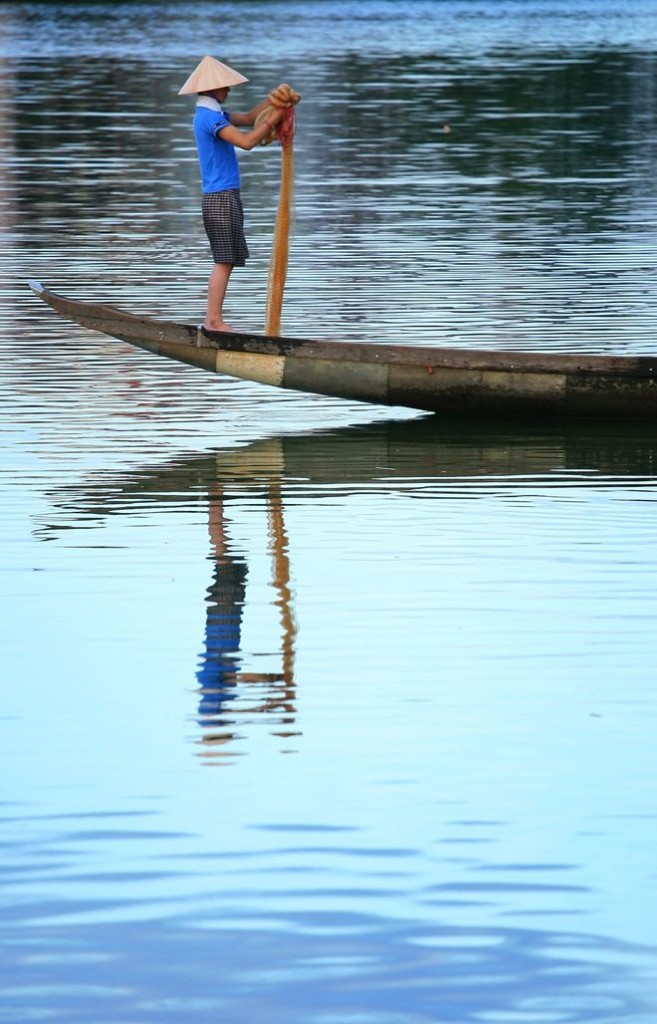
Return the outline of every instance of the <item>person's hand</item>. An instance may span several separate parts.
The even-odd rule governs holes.
[[[267,105],[260,113],[257,117],[255,123],[256,128],[266,125],[267,129],[266,134],[260,138],[260,145],[266,146],[274,142],[278,136],[278,126],[285,115],[285,108]]]
[[[268,98],[271,105],[277,108],[286,108],[299,102],[301,98],[300,94],[294,90],[288,83],[283,83],[278,86],[270,93]]]

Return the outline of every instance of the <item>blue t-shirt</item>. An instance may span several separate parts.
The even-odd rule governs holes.
[[[203,194],[240,188],[240,173],[235,148],[232,144],[221,139],[218,133],[230,124],[228,117],[221,109],[211,109],[200,104],[196,109],[194,125],[202,183]]]

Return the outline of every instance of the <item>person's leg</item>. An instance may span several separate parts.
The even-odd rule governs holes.
[[[223,304],[230,276],[233,268],[233,264],[217,263],[214,267],[209,279],[208,290],[207,312],[204,325],[207,330],[222,331],[232,331],[232,327],[223,320]]]

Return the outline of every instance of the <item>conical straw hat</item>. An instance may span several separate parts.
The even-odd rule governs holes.
[[[237,85],[249,81],[246,77],[210,56],[205,56],[180,89],[178,95],[198,93]]]

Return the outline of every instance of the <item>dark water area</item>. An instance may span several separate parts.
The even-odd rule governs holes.
[[[190,125],[193,103],[176,92],[205,51],[239,68],[250,81],[230,99],[248,109],[281,80],[302,92],[296,141],[296,214],[282,324],[288,336],[544,351],[650,354],[655,352],[657,4],[643,0],[473,0],[241,3],[0,3],[0,506],[1,566],[0,1022],[380,1024],[651,1024],[657,1020],[656,777],[657,429],[628,425],[463,423],[274,389],[193,371],[64,322],[30,293],[25,281],[156,316],[200,320],[209,266]],[[261,331],[280,164],[272,147],[243,155],[243,190],[252,259],[231,284],[227,309],[232,323]]]
[[[654,11],[652,3],[411,2],[402,17],[394,3],[240,3],[221,7],[157,4],[3,4],[5,58],[2,97],[7,229],[19,252],[10,256],[10,271],[26,270],[87,294],[110,294],[151,311],[199,314],[206,274],[206,246],[198,221],[198,173],[189,130],[190,102],[176,96],[192,60],[206,48],[207,25],[216,19],[219,51],[249,74],[248,103],[261,96],[275,79],[290,78],[304,95],[297,144],[297,230],[293,245],[284,322],[286,333],[355,338],[516,348],[649,352],[653,343],[652,292],[655,261],[655,94]],[[278,154],[270,150],[245,157],[244,189],[253,259],[233,306],[244,323],[259,329],[279,168]]]

